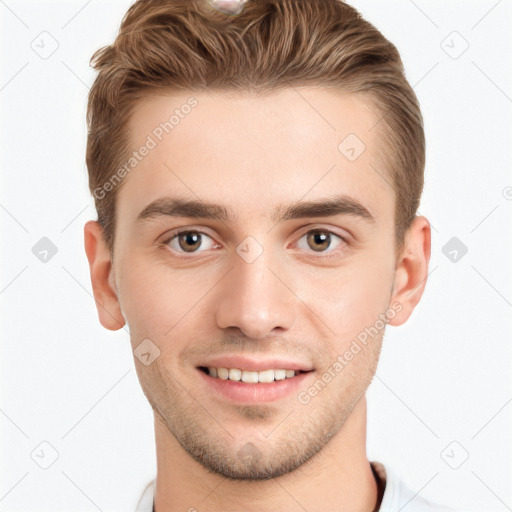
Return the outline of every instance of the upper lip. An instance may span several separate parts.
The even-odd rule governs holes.
[[[243,370],[256,371],[260,371],[270,369],[281,369],[299,371],[309,371],[313,369],[310,364],[294,360],[275,357],[268,358],[250,358],[243,356],[234,354],[230,355],[222,355],[211,357],[200,364],[199,367],[208,367],[234,369],[235,368]]]

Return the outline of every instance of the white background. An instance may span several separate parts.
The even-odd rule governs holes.
[[[85,158],[86,125],[85,118],[86,95],[95,75],[87,63],[95,50],[113,40],[129,1],[80,0],[45,2],[4,0],[0,2],[2,60],[0,82],[2,152],[1,163],[0,221],[3,235],[0,286],[2,337],[0,423],[2,441],[0,495],[0,511],[133,511],[142,488],[156,473],[151,409],[138,386],[127,331],[108,332],[98,324],[83,246],[83,224],[96,216],[87,189]],[[424,113],[427,141],[426,185],[420,212],[429,218],[433,227],[431,272],[423,299],[407,325],[388,329],[376,378],[369,389],[368,456],[392,466],[416,493],[460,509],[497,512],[512,510],[512,407],[511,336],[512,328],[511,223],[512,17],[512,1],[356,0],[353,4],[398,47]],[[59,248],[57,254],[44,264],[32,252],[33,245],[46,236]],[[455,236],[469,249],[455,264],[441,250]],[[57,50],[45,60],[32,49],[44,36],[46,50],[58,42]],[[47,470],[39,466],[51,463],[52,450],[41,442],[51,443],[59,457]]]

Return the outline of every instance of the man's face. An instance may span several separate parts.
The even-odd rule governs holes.
[[[140,383],[158,418],[191,456],[210,470],[232,478],[271,478],[294,470],[320,450],[340,430],[356,403],[364,394],[376,370],[384,330],[378,321],[391,306],[395,266],[394,227],[394,194],[377,155],[377,117],[360,98],[338,95],[314,87],[297,90],[290,89],[264,96],[194,93],[197,103],[160,142],[153,131],[191,98],[192,94],[152,96],[138,102],[129,124],[133,151],[152,137],[157,143],[128,176],[119,193],[113,267],[120,308],[129,326],[133,350],[147,338],[161,354],[148,366],[135,359]],[[210,366],[251,370],[284,369],[310,370],[288,380],[253,384],[227,381],[206,375],[200,368]],[[174,199],[219,205],[227,215],[202,217],[163,214],[168,206],[161,201]],[[332,370],[361,332],[373,333],[340,371]],[[340,209],[314,211],[297,208],[303,204],[343,198],[344,204]],[[355,134],[367,148],[354,160],[362,146],[354,147],[354,136],[338,147],[349,134]],[[332,378],[326,383],[321,377],[330,370]],[[159,208],[146,208],[157,200]],[[317,393],[307,391],[317,383]],[[176,237],[177,231],[191,232]]]

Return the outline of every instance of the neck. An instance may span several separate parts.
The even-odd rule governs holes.
[[[269,480],[230,480],[221,475],[210,472],[188,454],[169,431],[159,415],[155,411],[155,434],[157,453],[157,471],[155,501],[155,512],[169,512],[177,510],[207,510],[211,512],[225,512],[239,510],[277,510],[318,512],[328,510],[339,512],[372,512],[379,508],[377,485],[369,462],[366,455],[366,400],[364,395],[354,408],[341,429],[335,434],[324,448],[295,471]]]

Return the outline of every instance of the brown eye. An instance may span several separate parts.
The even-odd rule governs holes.
[[[214,240],[204,232],[188,230],[190,231],[183,231],[176,233],[164,243],[170,246],[176,253],[199,253],[205,250],[213,248],[215,244]]]
[[[307,242],[309,247],[315,251],[322,251],[330,247],[331,239],[330,234],[324,231],[312,231],[307,234]]]
[[[345,243],[342,237],[333,233],[328,230],[320,229],[312,230],[303,235],[299,241],[298,246],[307,251],[313,251],[319,253],[327,253],[336,252],[334,251],[340,244]],[[305,238],[305,244],[302,242]]]
[[[193,252],[201,246],[201,234],[197,232],[186,232],[188,233],[178,235],[178,239],[179,245],[181,249],[187,252]]]

